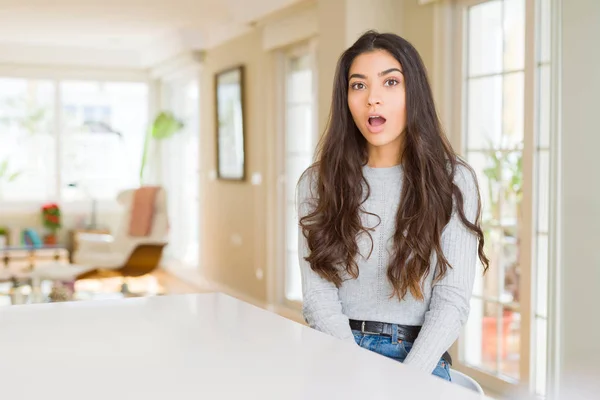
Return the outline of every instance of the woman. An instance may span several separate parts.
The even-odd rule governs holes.
[[[314,328],[448,380],[450,359],[447,350],[456,339],[467,318],[478,256],[487,271],[488,261],[483,251],[484,239],[480,224],[480,196],[475,176],[470,167],[455,154],[441,128],[423,63],[418,53],[410,43],[398,36],[370,31],[361,36],[341,57],[337,66],[329,126],[320,144],[317,161],[301,177],[298,187],[298,209],[301,233],[299,246],[303,288],[303,311],[307,323]]]

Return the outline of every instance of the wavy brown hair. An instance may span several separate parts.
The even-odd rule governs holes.
[[[393,251],[386,275],[393,287],[393,296],[403,299],[409,291],[415,299],[424,299],[420,283],[430,272],[430,261],[433,254],[437,255],[437,281],[445,276],[448,268],[452,268],[442,251],[441,244],[442,231],[451,218],[454,201],[462,223],[479,238],[478,254],[486,272],[490,264],[484,252],[484,236],[480,226],[481,204],[478,193],[477,219],[472,223],[466,218],[463,208],[463,194],[453,180],[459,164],[465,167],[474,175],[472,169],[457,157],[443,131],[436,110],[425,67],[416,49],[406,40],[396,35],[369,31],[360,37],[339,59],[335,76],[331,110],[326,131],[319,144],[316,162],[304,173],[313,175],[316,201],[312,210],[299,220],[310,252],[306,259],[314,271],[337,286],[341,287],[343,270],[355,279],[359,273],[356,258],[358,251],[357,236],[363,232],[370,236],[369,229],[362,226],[360,215],[362,204],[369,195],[369,187],[361,169],[368,162],[366,141],[355,124],[347,103],[350,66],[359,54],[384,49],[402,65],[406,88],[406,126],[403,136],[402,166],[404,171],[402,195],[396,218]]]

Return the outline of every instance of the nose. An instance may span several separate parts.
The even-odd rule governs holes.
[[[379,95],[374,91],[370,91],[367,101],[368,102],[367,105],[369,107],[376,105],[380,105],[381,103],[381,99]]]

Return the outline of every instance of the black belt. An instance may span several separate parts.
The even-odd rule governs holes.
[[[392,337],[393,335],[393,324],[373,321],[359,321],[350,319],[350,329],[359,331],[364,334],[371,335],[378,335]],[[401,325],[397,325],[397,336],[399,340],[406,341],[412,344],[416,340],[421,329],[421,326]],[[450,365],[452,365],[452,360],[449,353],[445,352],[441,358],[445,360]]]

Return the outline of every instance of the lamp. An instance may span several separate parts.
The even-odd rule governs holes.
[[[68,184],[68,187],[77,188],[81,189],[88,199],[91,199],[91,220],[89,224],[85,229],[93,230],[97,229],[97,201],[90,193],[86,186],[74,182]]]

